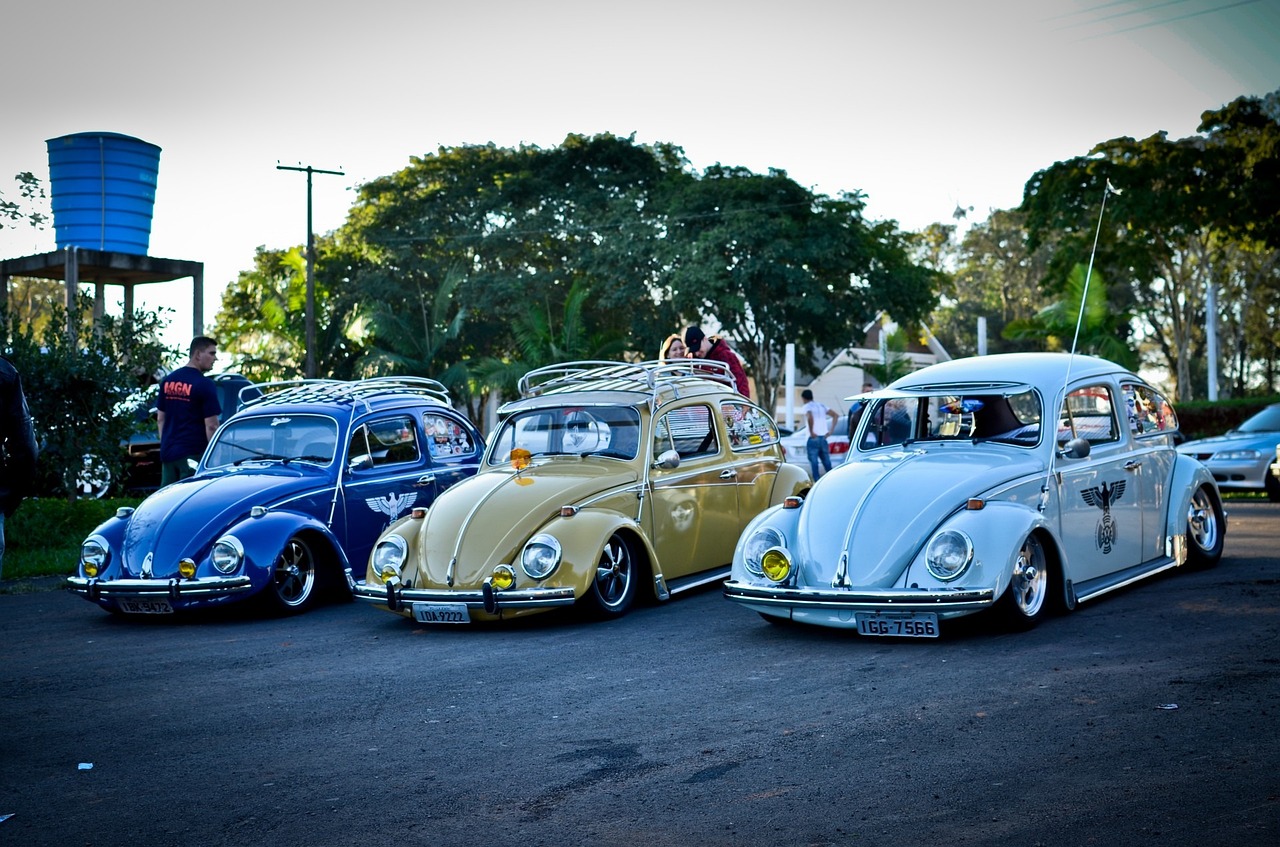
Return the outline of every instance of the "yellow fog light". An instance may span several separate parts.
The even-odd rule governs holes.
[[[494,568],[491,576],[490,583],[495,590],[507,590],[511,588],[515,585],[515,574],[513,570],[509,565],[501,564]]]
[[[765,576],[773,582],[783,582],[790,573],[791,563],[785,550],[778,548],[773,548],[765,552],[761,560],[761,568]]]
[[[179,572],[183,578],[192,578],[196,571],[196,563],[191,558],[183,558],[179,563]]]
[[[98,568],[94,565],[86,562],[83,566],[84,573],[89,577],[96,577],[98,573]]]

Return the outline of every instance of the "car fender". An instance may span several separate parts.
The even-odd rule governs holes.
[[[997,501],[986,503],[982,509],[961,509],[944,520],[923,542],[906,575],[906,584],[928,589],[944,589],[955,586],[970,588],[993,587],[996,597],[1000,596],[1008,585],[1024,539],[1034,531],[1041,530],[1051,556],[1061,561],[1061,551],[1057,544],[1053,530],[1044,514],[1035,508],[1021,503]],[[928,572],[925,561],[929,541],[943,530],[957,530],[967,534],[973,545],[973,562],[967,572],[957,579],[945,582],[937,579]]]
[[[1195,491],[1207,484],[1214,493],[1221,508],[1222,502],[1221,495],[1211,472],[1201,463],[1192,457],[1179,454],[1175,460],[1169,490],[1175,494],[1169,499],[1166,525],[1171,536],[1186,533],[1187,517],[1192,497]],[[1227,515],[1224,508],[1222,531],[1226,529]]]
[[[589,590],[595,576],[596,566],[607,541],[615,532],[623,531],[642,548],[649,563],[656,562],[655,552],[634,517],[606,509],[581,510],[570,517],[558,516],[543,526],[537,533],[553,535],[560,543],[562,550],[561,565],[541,584],[573,587],[576,596],[581,597]]]
[[[772,492],[770,506],[775,507],[780,506],[787,497],[800,494],[810,488],[812,484],[808,473],[798,465],[787,463],[783,463],[779,468]]]
[[[329,548],[327,552],[334,556],[340,571],[347,572],[350,566],[342,546],[328,526],[312,517],[301,513],[284,510],[269,510],[259,516],[250,516],[235,523],[217,536],[234,535],[244,547],[245,554],[244,571],[251,578],[256,589],[267,583],[271,577],[271,569],[290,538],[302,532],[322,537]],[[319,556],[327,551],[312,550]]]

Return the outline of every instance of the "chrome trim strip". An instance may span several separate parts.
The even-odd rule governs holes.
[[[1151,567],[1144,567],[1140,570],[1130,569],[1111,575],[1122,577],[1115,582],[1103,585],[1081,592],[1079,583],[1075,584],[1077,600],[1081,602],[1096,598],[1112,591],[1123,588],[1154,575],[1179,566],[1178,562],[1174,559],[1157,560]]]
[[[504,608],[551,608],[571,605],[577,600],[573,588],[530,588],[493,592],[499,612]],[[403,588],[396,592],[399,603],[425,602],[448,603],[465,603],[469,609],[484,610],[483,592],[479,590],[457,591],[438,589],[425,589]],[[366,583],[357,583],[354,592],[355,599],[384,605],[388,604],[386,586],[370,586]]]
[[[242,592],[252,588],[249,576],[209,577],[190,579],[166,579],[162,580],[130,579],[104,580],[68,577],[67,588],[73,593],[90,597],[171,597],[175,593],[180,598],[217,596]]]
[[[905,590],[901,589],[841,591],[752,586],[730,580],[725,584],[724,593],[726,599],[754,604],[787,607],[870,611],[894,609],[917,610],[932,610],[940,607],[950,610],[969,610],[974,611],[988,607],[995,601],[994,589],[989,588],[965,590],[941,591]]]

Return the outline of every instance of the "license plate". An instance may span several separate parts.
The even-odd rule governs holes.
[[[158,599],[123,598],[117,601],[119,609],[123,612],[131,614],[173,614],[173,609],[168,600]]]
[[[939,634],[937,616],[933,613],[854,613],[859,634],[873,636],[915,637],[936,638]]]
[[[469,611],[466,605],[461,603],[452,604],[416,603],[413,606],[413,613],[415,620],[422,623],[443,624],[464,624],[470,622]]]

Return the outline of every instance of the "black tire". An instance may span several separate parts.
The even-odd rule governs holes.
[[[1052,604],[1050,598],[1053,584],[1050,571],[1049,558],[1042,542],[1036,533],[1031,533],[1024,540],[1015,563],[1008,587],[996,604],[1000,616],[1010,629],[1023,632],[1034,627],[1049,614]]]
[[[1188,564],[1197,568],[1210,568],[1216,566],[1222,555],[1225,537],[1225,521],[1220,499],[1208,486],[1202,486],[1194,492],[1189,503],[1187,518],[1187,536]]]
[[[266,598],[273,611],[283,614],[299,614],[311,606],[315,598],[317,581],[317,559],[309,544],[300,536],[294,536],[287,543],[274,565],[271,580],[265,590]]]
[[[622,534],[613,533],[601,552],[590,588],[586,595],[587,607],[591,616],[600,619],[609,619],[622,616],[628,611],[634,600],[639,562],[631,541]]]

